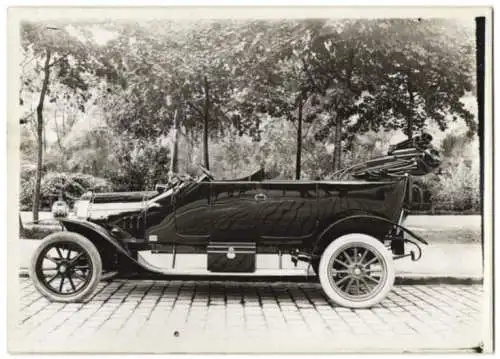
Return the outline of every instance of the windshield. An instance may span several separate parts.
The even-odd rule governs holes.
[[[146,204],[150,205],[170,196],[175,193],[179,192],[180,189],[183,188],[190,183],[199,183],[203,181],[209,177],[205,174],[203,174],[194,180],[192,177],[177,177],[178,181],[171,187],[167,190],[152,198]]]

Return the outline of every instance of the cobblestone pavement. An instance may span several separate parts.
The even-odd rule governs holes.
[[[279,282],[189,281],[158,281],[120,280],[100,284],[100,288],[90,301],[84,304],[51,303],[38,293],[28,278],[21,278],[21,308],[15,336],[18,340],[11,350],[27,352],[90,351],[139,352],[223,352],[227,351],[250,352],[254,351],[307,352],[369,349],[389,351],[401,349],[405,350],[472,347],[479,344],[481,336],[483,290],[481,285],[429,285],[397,286],[382,303],[371,309],[353,310],[336,306],[328,301],[317,283]]]

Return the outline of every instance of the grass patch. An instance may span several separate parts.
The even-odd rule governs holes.
[[[23,225],[28,227],[35,226],[55,226],[60,224],[59,220],[54,218],[49,218],[51,219],[41,219],[37,222],[39,223],[29,222],[23,222]]]
[[[37,225],[24,225],[21,231],[20,236],[21,238],[30,239],[42,239],[51,234],[62,230],[61,224],[39,224]]]
[[[463,244],[477,243],[481,243],[481,228],[474,229],[468,228],[464,229],[456,228],[446,228],[444,229],[414,230],[415,233],[423,237],[427,241],[431,244],[438,243]]]

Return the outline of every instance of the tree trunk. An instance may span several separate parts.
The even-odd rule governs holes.
[[[334,172],[340,170],[341,168],[341,156],[342,148],[341,150],[342,140],[341,142],[342,134],[342,117],[337,114],[339,113],[335,113],[335,132],[334,149],[334,153],[333,168]]]
[[[47,151],[46,131],[46,123],[43,123],[43,151],[45,155]]]
[[[193,131],[186,128],[186,130],[185,128],[186,133],[187,153],[187,157],[185,163],[185,172],[188,173],[190,168],[191,170],[193,152],[194,146],[194,140],[192,132]]]
[[[174,115],[173,136],[172,151],[170,167],[170,172],[174,173],[178,173],[178,146],[179,128],[179,124],[180,108],[176,109]]]
[[[303,105],[302,98],[299,99],[298,115],[298,119],[297,140],[296,163],[296,172],[295,179],[298,180],[300,179],[301,169],[301,163],[302,141],[302,135],[303,109]]]
[[[25,236],[24,228],[23,225],[22,220],[19,212],[19,232],[20,238],[24,238]]]
[[[204,112],[204,120],[203,143],[203,149],[204,163],[204,167],[209,170],[209,164],[208,141],[208,136],[209,114],[209,85],[207,77],[205,75],[204,80],[205,99]]]
[[[57,111],[55,111],[54,116],[54,120],[56,132],[56,138],[59,149],[63,152],[64,150],[62,145],[61,138],[65,135],[60,133],[60,129],[58,124],[57,121]]]
[[[32,210],[34,223],[38,223],[40,199],[40,192],[42,172],[43,156],[43,130],[44,126],[43,121],[43,110],[45,98],[47,92],[50,74],[50,65],[51,51],[47,49],[46,58],[43,71],[44,75],[39,101],[36,109],[37,117],[37,141],[38,151],[37,166],[35,182],[35,188],[33,196],[33,205]]]

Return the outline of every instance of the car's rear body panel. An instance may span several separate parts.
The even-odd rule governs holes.
[[[289,245],[294,246],[305,246],[315,241],[318,235],[329,225],[342,217],[358,213],[370,214],[398,222],[403,205],[406,180],[391,182],[300,182],[294,181],[234,182],[202,182],[176,196],[171,207],[153,210],[145,214],[146,220],[145,239],[157,243],[187,245],[206,245],[210,242],[254,242],[263,246]]]

